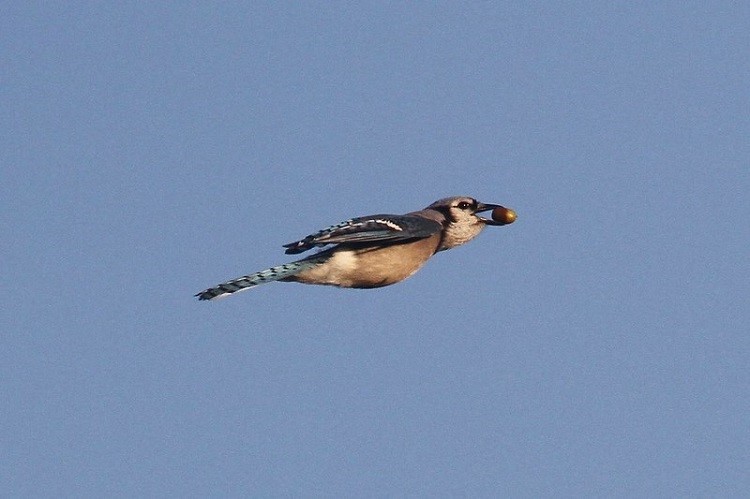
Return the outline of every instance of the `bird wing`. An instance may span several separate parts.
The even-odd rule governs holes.
[[[389,243],[423,238],[428,237],[442,230],[440,222],[413,215],[387,215],[383,214],[354,218],[307,236],[300,240],[284,245],[287,254],[297,254],[313,248],[333,244],[362,243]]]

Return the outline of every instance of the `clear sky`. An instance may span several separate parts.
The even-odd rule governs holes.
[[[304,2],[146,2],[7,2],[0,11],[0,225],[4,297],[0,313],[0,496],[534,496],[748,496],[750,487],[750,5],[746,2],[577,2]],[[415,211],[441,197],[463,194],[512,207],[519,213],[516,224],[490,228],[469,245],[438,255],[410,280],[378,290],[350,290],[285,283],[269,284],[215,303],[198,302],[192,294],[228,278],[289,261],[280,245],[352,216]]]

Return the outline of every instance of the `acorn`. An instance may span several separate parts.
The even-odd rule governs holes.
[[[516,214],[513,210],[500,206],[498,206],[492,210],[491,216],[492,220],[496,222],[501,225],[512,224],[516,219]]]

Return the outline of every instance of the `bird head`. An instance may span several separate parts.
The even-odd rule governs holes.
[[[437,211],[444,216],[443,222],[445,229],[441,250],[448,249],[461,245],[473,239],[488,225],[497,226],[506,225],[514,222],[516,218],[515,211],[496,204],[482,203],[473,198],[464,196],[444,198],[431,204],[427,209]],[[485,218],[478,214],[492,210],[491,218]]]

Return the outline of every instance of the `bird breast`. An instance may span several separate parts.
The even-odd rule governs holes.
[[[313,268],[304,271],[288,279],[303,283],[332,285],[351,288],[375,288],[389,285],[402,281],[417,272],[436,251],[439,237],[431,237],[407,243],[358,249],[346,248],[336,248],[331,251],[331,256],[323,263]]]

